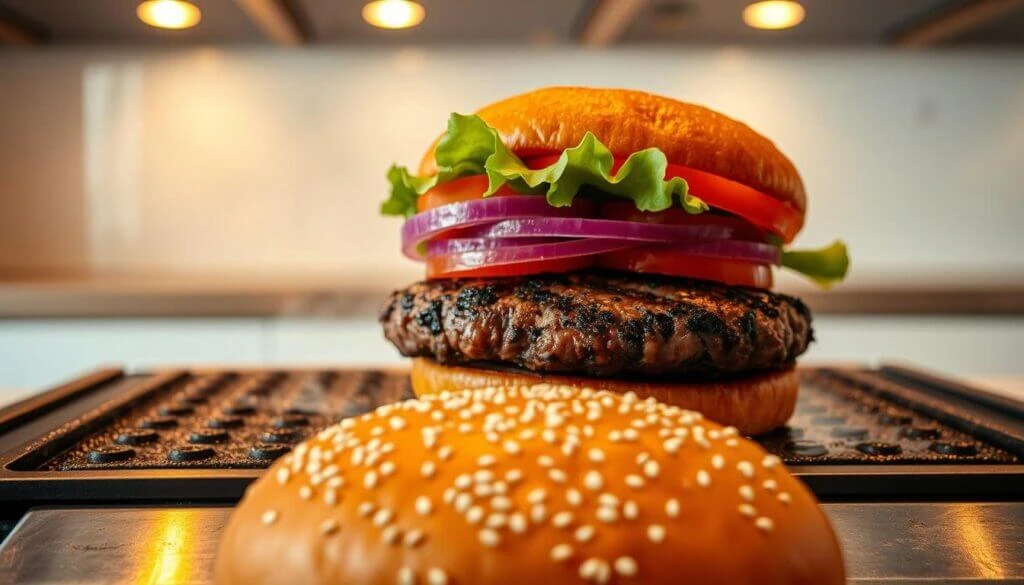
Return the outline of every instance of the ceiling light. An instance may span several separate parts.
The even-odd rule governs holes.
[[[805,9],[800,3],[792,0],[766,0],[753,3],[745,7],[742,14],[743,20],[748,26],[759,29],[772,30],[779,30],[793,27],[801,23],[805,16]]]
[[[422,22],[425,17],[424,7],[418,2],[413,0],[374,0],[363,6],[362,15],[365,21],[374,26],[389,29],[398,29],[414,27]]]
[[[184,0],[146,0],[138,5],[136,13],[139,19],[150,26],[168,29],[183,29],[190,28],[198,24],[202,17],[200,9],[196,5]]]

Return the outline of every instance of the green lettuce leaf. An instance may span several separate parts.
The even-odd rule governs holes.
[[[791,250],[782,252],[782,266],[795,271],[807,277],[823,287],[828,288],[842,280],[846,276],[849,266],[849,258],[845,244],[838,240],[824,248],[813,250]]]
[[[678,203],[689,213],[700,213],[709,209],[706,203],[689,193],[685,180],[678,178],[664,180],[667,163],[664,153],[654,148],[632,153],[615,175],[611,174],[613,155],[593,134],[587,133],[576,147],[566,149],[555,163],[543,169],[530,169],[504,145],[496,131],[475,115],[453,114],[449,119],[447,131],[438,143],[435,153],[438,173],[430,177],[414,177],[403,167],[393,166],[388,174],[392,194],[381,206],[382,214],[410,216],[416,214],[416,198],[435,185],[466,175],[487,174],[490,186],[484,196],[490,196],[505,184],[520,193],[545,194],[549,203],[555,207],[569,206],[582,189],[590,188],[605,194],[632,200],[640,211],[661,211]]]

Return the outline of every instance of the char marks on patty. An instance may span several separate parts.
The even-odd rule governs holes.
[[[680,278],[589,271],[510,278],[424,281],[392,293],[380,316],[387,337],[405,356],[430,357],[441,363],[462,364],[485,361],[513,365],[540,372],[580,373],[593,376],[692,374],[720,376],[785,367],[806,350],[812,336],[810,312],[799,299],[782,294]]]

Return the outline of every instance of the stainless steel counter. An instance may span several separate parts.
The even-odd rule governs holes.
[[[50,584],[91,583],[203,584],[211,582],[211,570],[219,534],[227,522],[231,508],[128,508],[36,509],[27,514],[0,548],[0,583]],[[889,503],[881,504],[824,504],[842,541],[851,582],[860,584],[939,583],[1003,584],[1024,582],[1024,503]]]

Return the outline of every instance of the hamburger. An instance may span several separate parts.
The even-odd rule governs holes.
[[[221,585],[263,585],[305,583],[379,585],[516,585],[528,583],[787,585],[841,585],[844,581],[843,561],[834,532],[807,489],[755,443],[694,413],[632,394],[542,385],[443,392],[387,406],[323,431],[279,460],[248,490],[223,533],[215,565],[215,582]]]
[[[391,294],[380,316],[386,338],[413,360],[411,376],[414,391],[421,396],[455,389],[540,383],[633,392],[702,413],[745,434],[764,433],[785,423],[794,409],[799,384],[794,362],[813,339],[810,311],[799,299],[771,291],[774,267],[790,268],[826,286],[844,278],[849,261],[841,241],[819,250],[794,251],[786,248],[803,226],[808,199],[795,166],[769,140],[743,124],[707,108],[637,91],[557,87],[534,91],[492,104],[471,115],[452,114],[446,132],[428,149],[416,174],[396,165],[388,173],[392,193],[381,207],[384,214],[405,216],[401,247],[408,257],[425,262],[427,279]]]

